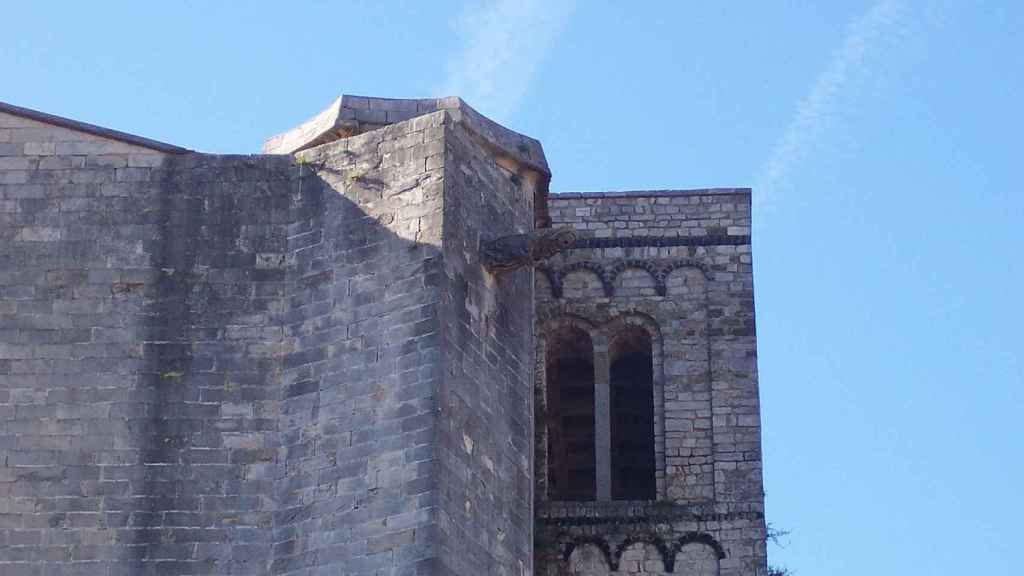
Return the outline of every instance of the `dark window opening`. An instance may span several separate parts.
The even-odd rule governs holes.
[[[594,500],[596,491],[593,346],[589,334],[577,328],[565,327],[548,336],[546,357],[548,452],[547,464],[549,498],[556,500]]]
[[[619,334],[611,346],[610,387],[611,419],[611,482],[612,500],[655,500],[656,493],[654,447],[654,410],[652,345],[650,337],[646,331],[634,328]]]

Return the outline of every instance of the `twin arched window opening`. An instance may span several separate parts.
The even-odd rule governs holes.
[[[650,334],[639,326],[625,326],[597,348],[589,333],[573,325],[563,325],[547,335],[546,344],[547,464],[548,498],[554,500],[655,500],[656,484],[654,408],[654,365],[653,344]]]

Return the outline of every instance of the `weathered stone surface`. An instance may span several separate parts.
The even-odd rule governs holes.
[[[358,124],[352,111],[343,107],[342,103],[343,97],[339,97],[324,110],[299,126],[269,139],[263,144],[262,151],[268,154],[291,154],[321,144],[353,135],[358,131]]]
[[[495,273],[512,271],[525,267],[532,266],[547,259],[560,252],[569,249],[577,239],[577,233],[571,228],[558,228],[554,229],[542,229],[532,233],[503,236],[484,242],[481,247],[481,259],[485,268]]]
[[[674,573],[754,575],[765,567],[748,189],[547,195],[550,175],[539,143],[494,124],[457,99],[397,100],[344,96],[307,127],[274,141],[270,149],[296,154],[210,155],[23,109],[0,106],[0,574],[425,574]],[[594,347],[597,499],[589,502],[558,502],[547,499],[544,404],[544,339],[562,324],[587,332]],[[656,501],[612,501],[609,363],[623,333],[641,334],[652,343]],[[507,266],[496,277],[487,242],[498,237],[528,237],[552,224],[573,229],[570,248],[530,269]],[[532,263],[552,253],[525,242],[522,257]]]
[[[492,283],[477,259],[481,234],[532,231],[537,184],[547,177],[494,156],[497,147],[467,126],[463,115],[443,108],[302,151],[300,155],[226,156],[171,154],[15,116],[0,116],[5,141],[16,141],[0,168],[0,235],[0,453],[0,573],[103,574],[521,573],[532,565],[529,375],[531,344],[532,275],[525,271]]]
[[[299,127],[268,139],[263,146],[264,153],[281,153],[290,154],[314,146],[361,133],[442,110],[446,110],[455,122],[467,128],[476,144],[481,147],[514,179],[525,179],[524,185],[534,190],[535,220],[539,228],[550,224],[546,203],[550,173],[540,142],[534,139],[507,129],[480,114],[457,97],[418,99],[391,99],[344,95],[334,101],[322,112]],[[427,158],[428,168],[439,168],[438,155]]]
[[[673,542],[689,534],[705,535],[722,548],[723,558],[713,568],[695,553],[686,556],[694,571],[674,572],[732,575],[760,574],[765,568],[765,553],[750,231],[750,192],[746,189],[558,194],[550,197],[549,210],[554,225],[573,226],[581,236],[574,249],[553,257],[536,276],[537,332],[543,359],[546,337],[565,325],[583,327],[594,343],[597,389],[608,385],[599,368],[609,364],[609,344],[633,327],[640,327],[653,338],[655,466],[657,501],[639,507],[601,494],[602,469],[598,471],[598,503],[555,502],[548,499],[544,427],[538,424],[537,456],[538,540],[552,548],[537,550],[540,574],[554,574],[563,569],[580,571],[594,556],[588,553],[567,562],[556,551],[577,539],[596,538],[614,551],[638,539],[658,542],[666,567],[676,556]],[[623,556],[620,573],[659,573],[660,568],[644,560],[626,563]],[[598,439],[608,431],[610,410],[599,405],[595,417]],[[543,370],[538,367],[538,402],[545,399]]]

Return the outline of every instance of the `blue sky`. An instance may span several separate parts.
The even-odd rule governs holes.
[[[1011,2],[883,1],[877,2],[503,2],[227,3],[6,3],[0,40],[1,100],[210,152],[256,152],[264,138],[302,122],[342,92],[395,97],[459,94],[482,113],[544,142],[556,191],[745,186],[755,187],[755,268],[768,520],[792,532],[771,558],[801,575],[1020,574],[1023,464],[1024,364],[1022,360],[1024,216],[1021,180],[1024,86],[1024,5]]]

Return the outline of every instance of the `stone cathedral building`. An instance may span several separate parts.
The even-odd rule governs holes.
[[[250,575],[628,575],[762,576],[766,569],[748,188],[548,194],[550,172],[539,142],[491,122],[458,99],[399,100],[343,96],[310,122],[266,142],[262,155],[211,155],[19,107],[0,103],[0,573],[5,576]]]

